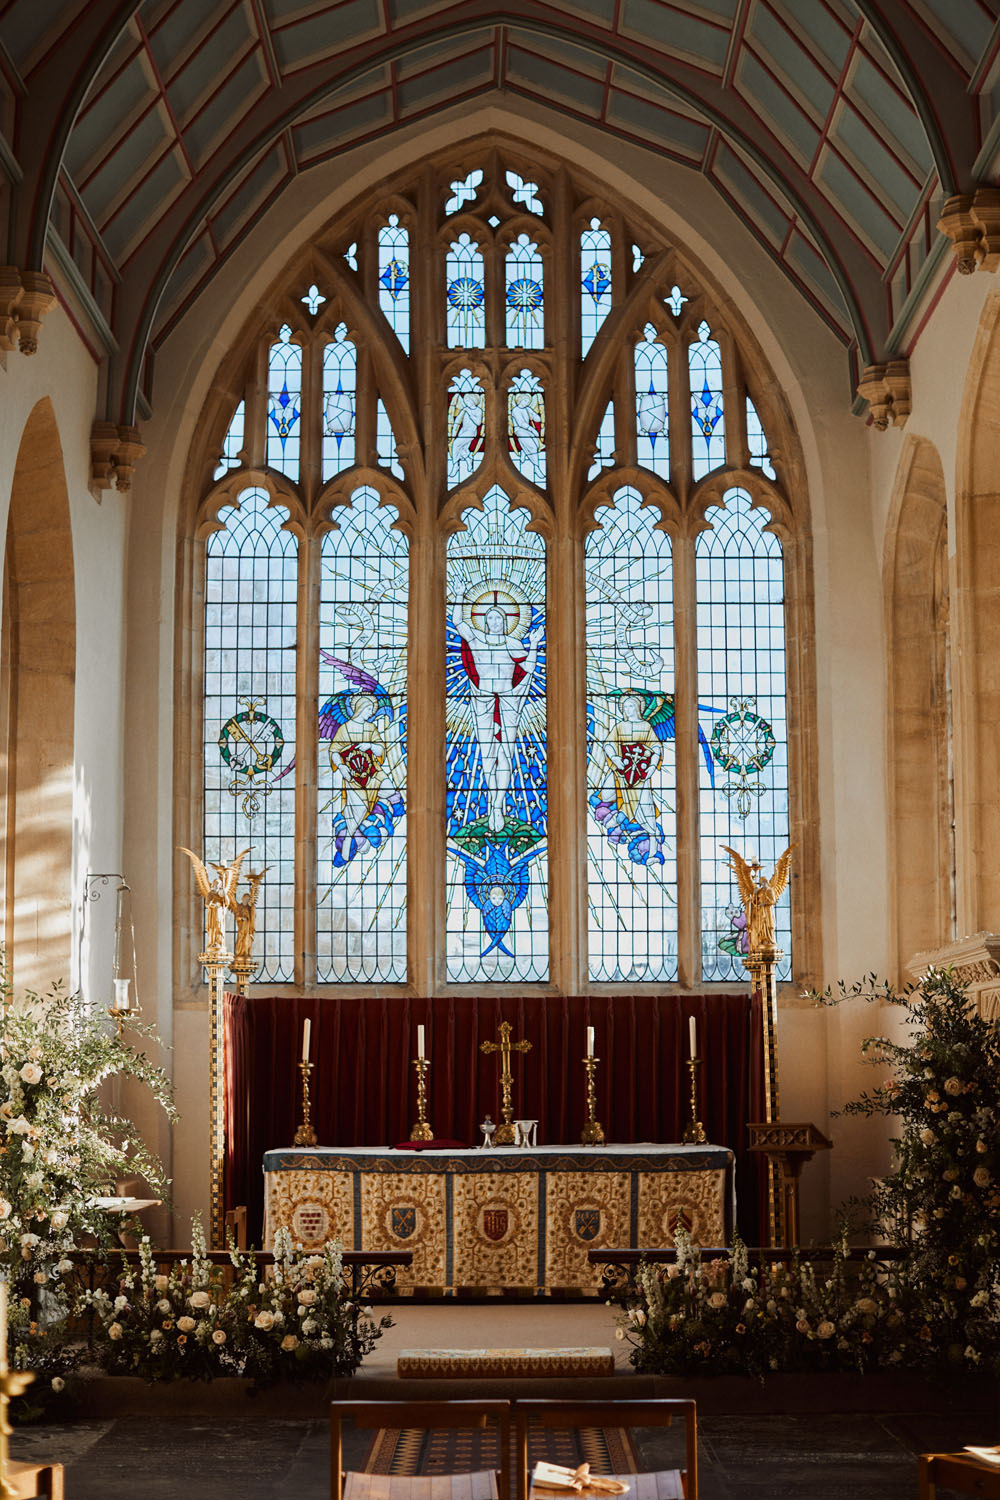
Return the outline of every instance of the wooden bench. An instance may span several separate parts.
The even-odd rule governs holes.
[[[531,1425],[553,1428],[598,1427],[612,1425],[619,1427],[671,1426],[675,1419],[683,1418],[685,1425],[685,1468],[614,1476],[630,1486],[625,1500],[698,1500],[697,1431],[696,1403],[691,1399],[603,1400],[568,1401],[527,1398],[517,1400],[515,1407],[516,1500],[556,1500],[551,1491],[537,1493],[531,1488],[528,1457],[528,1432]]]
[[[386,1401],[335,1401],[331,1403],[331,1500],[509,1500],[510,1402],[494,1400]],[[342,1420],[349,1417],[356,1427],[400,1429],[411,1428],[423,1431],[484,1428],[491,1419],[498,1425],[501,1469],[445,1476],[401,1476],[343,1471]]]

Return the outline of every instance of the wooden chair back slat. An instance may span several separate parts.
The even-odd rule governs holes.
[[[528,1429],[531,1424],[549,1428],[598,1427],[613,1425],[617,1427],[669,1427],[675,1419],[685,1422],[685,1494],[688,1500],[698,1500],[697,1413],[695,1400],[684,1398],[660,1398],[613,1400],[550,1400],[527,1398],[517,1401],[515,1409],[516,1500],[528,1500],[530,1484],[528,1461]],[[647,1481],[643,1483],[643,1493],[649,1492],[649,1500],[667,1500],[670,1487],[654,1495]],[[637,1486],[633,1492],[636,1500],[640,1500]]]
[[[343,1400],[331,1402],[331,1500],[345,1500],[342,1439],[342,1422],[350,1418],[356,1427],[401,1429],[412,1428],[425,1431],[485,1428],[491,1420],[498,1425],[501,1467],[494,1473],[499,1500],[510,1500],[511,1403],[501,1400],[400,1400],[364,1401]],[[414,1477],[411,1484],[404,1476],[382,1476],[386,1485],[372,1484],[376,1475],[365,1475],[365,1500],[493,1500],[491,1486],[479,1475]]]

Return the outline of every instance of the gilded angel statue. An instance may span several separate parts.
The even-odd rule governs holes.
[[[179,846],[180,852],[185,853],[191,861],[198,891],[205,903],[205,957],[210,962],[217,962],[225,956],[224,910],[232,908],[243,860],[251,850],[244,850],[228,863],[213,863],[212,868],[216,873],[214,879],[210,879],[206,865],[192,850]]]
[[[234,959],[240,963],[252,963],[252,950],[256,922],[255,911],[261,883],[269,867],[265,867],[259,872],[248,872],[247,881],[248,890],[244,900],[231,902],[236,924],[236,932],[234,948]]]
[[[761,872],[763,868],[757,860],[749,863],[732,848],[721,846],[731,857],[729,868],[736,874],[739,891],[746,915],[748,943],[748,956],[775,947],[774,909],[788,882],[793,845],[788,847],[778,860],[770,879],[765,879]]]

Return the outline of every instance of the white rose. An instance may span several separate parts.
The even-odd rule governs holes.
[[[108,1332],[109,1338],[115,1341],[120,1341],[123,1336],[123,1330],[121,1325],[117,1322],[113,1322],[109,1327]]]
[[[307,1288],[299,1292],[298,1297],[299,1303],[308,1306],[314,1305],[318,1297],[315,1289]]]
[[[26,1140],[22,1144],[22,1159],[26,1161],[33,1160],[35,1153],[35,1147],[31,1142]]]
[[[33,1247],[39,1243],[39,1236],[31,1232],[27,1232],[21,1235],[20,1240],[22,1247],[27,1246]]]
[[[32,1190],[40,1188],[44,1181],[44,1174],[40,1171],[36,1169],[27,1175],[26,1182],[26,1186]]]
[[[217,1328],[212,1332],[212,1342],[219,1345],[225,1344],[227,1337],[226,1333],[223,1329]]]
[[[73,1270],[73,1262],[67,1258],[63,1258],[56,1264],[56,1270],[61,1274],[67,1274]]]
[[[195,1321],[192,1317],[184,1315],[177,1320],[177,1326],[180,1331],[186,1333],[193,1331],[195,1327]]]
[[[203,1290],[199,1290],[192,1293],[189,1299],[189,1304],[195,1308],[203,1309],[209,1306],[211,1302],[211,1298],[208,1292]]]
[[[301,1325],[301,1330],[303,1334],[309,1335],[315,1332],[319,1326],[316,1320],[312,1318],[306,1318]]]
[[[162,1332],[158,1329],[154,1329],[150,1331],[149,1337],[151,1343],[159,1342],[163,1337]]]
[[[281,1345],[281,1349],[286,1352],[291,1352],[298,1346],[299,1341],[296,1335],[292,1334],[287,1334],[283,1339]]]
[[[69,1216],[67,1211],[62,1209],[56,1209],[51,1216],[51,1223],[54,1230],[62,1230],[68,1224]]]
[[[48,1274],[44,1271],[39,1271],[34,1274],[34,1283],[40,1285],[45,1285],[49,1279]]]
[[[920,1131],[920,1139],[923,1144],[927,1146],[933,1146],[936,1142],[936,1134],[929,1128],[925,1128]]]
[[[828,1320],[823,1320],[818,1324],[816,1332],[818,1337],[822,1339],[828,1339],[835,1333],[835,1327],[834,1323]]]
[[[157,1301],[157,1309],[161,1314],[166,1315],[170,1313],[172,1305],[168,1299],[164,1298]]]
[[[258,1313],[254,1319],[254,1326],[265,1331],[269,1330],[273,1327],[274,1321],[274,1315],[265,1309]]]
[[[4,1198],[0,1197],[0,1220],[5,1220],[10,1217],[12,1210],[12,1206],[10,1202]]]
[[[43,1074],[43,1070],[34,1062],[27,1062],[20,1070],[20,1078],[26,1083],[30,1085],[38,1084],[42,1080]]]
[[[945,1092],[952,1096],[956,1096],[962,1092],[962,1085],[960,1081],[957,1077],[953,1076],[947,1079],[944,1085]]]
[[[154,1286],[156,1290],[161,1292],[167,1290],[169,1283],[169,1278],[167,1275],[159,1274],[154,1277]]]
[[[711,1294],[708,1299],[709,1306],[716,1309],[721,1308],[726,1305],[727,1300],[725,1294],[717,1291]]]
[[[65,1388],[65,1382],[63,1378],[59,1376],[54,1376],[51,1381],[51,1388],[57,1394],[62,1392]]]
[[[114,1307],[116,1311],[122,1311],[126,1309],[128,1305],[128,1300],[125,1295],[121,1294],[114,1299]]]

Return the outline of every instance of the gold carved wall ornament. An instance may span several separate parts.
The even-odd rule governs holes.
[[[21,271],[12,266],[0,266],[0,353],[18,348],[22,354],[31,355],[37,352],[39,334],[43,318],[57,302],[52,280],[45,273],[36,271]]]
[[[91,485],[94,490],[101,491],[115,486],[119,492],[129,492],[136,465],[146,452],[138,426],[120,425],[106,421],[94,421],[91,432]]]
[[[904,427],[912,409],[912,395],[910,378],[909,361],[905,359],[897,359],[885,363],[866,366],[858,383],[857,394],[868,403],[873,425],[879,430],[884,430],[890,426]]]
[[[995,271],[1000,260],[1000,188],[984,185],[973,192],[954,195],[946,200],[936,227],[951,240],[960,274],[972,274],[978,269]]]

